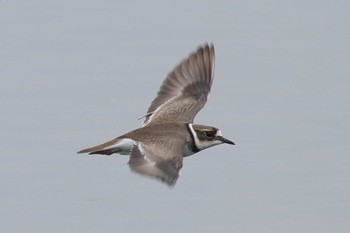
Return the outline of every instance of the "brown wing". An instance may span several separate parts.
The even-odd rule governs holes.
[[[147,112],[146,117],[143,123],[143,126],[161,121],[165,122],[170,121],[193,122],[195,116],[204,106],[211,88],[213,79],[214,64],[215,54],[213,44],[207,45],[200,47],[186,59],[181,62],[166,78],[161,86],[156,98],[152,102]]]
[[[158,179],[163,182],[164,182],[170,186],[174,186],[179,176],[179,172],[182,167],[182,148],[181,144],[176,144],[162,143],[158,141],[158,142],[150,144],[144,143],[138,143],[134,145],[130,153],[130,158],[128,163],[131,170],[140,174]]]

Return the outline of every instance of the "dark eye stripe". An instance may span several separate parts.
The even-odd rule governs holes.
[[[211,138],[215,136],[215,132],[209,131],[205,132],[204,131],[205,136],[209,138]]]

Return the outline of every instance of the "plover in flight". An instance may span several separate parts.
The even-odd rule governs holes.
[[[212,126],[193,124],[193,121],[197,113],[204,107],[213,82],[214,60],[215,56],[213,44],[205,44],[185,59],[171,71],[163,82],[156,97],[152,102],[148,109],[141,127],[120,136],[114,139],[99,145],[79,151],[78,153],[83,153],[109,155],[116,153],[130,156],[128,163],[132,171],[161,180],[171,186],[175,184],[179,176],[179,172],[182,167],[183,161],[183,157],[189,156],[207,148],[224,143],[235,145],[234,142],[223,137],[220,130]]]

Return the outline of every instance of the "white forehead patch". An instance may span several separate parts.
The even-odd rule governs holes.
[[[222,136],[222,134],[220,130],[218,130],[216,134],[216,136]]]

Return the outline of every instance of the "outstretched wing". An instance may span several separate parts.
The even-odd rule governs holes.
[[[204,106],[211,88],[213,79],[214,63],[215,56],[214,47],[212,44],[207,44],[198,48],[196,52],[190,54],[188,58],[184,60],[169,74],[162,84],[156,98],[152,102],[147,112],[143,125],[156,123],[160,121],[165,122],[193,122],[195,116]]]
[[[163,143],[160,142],[156,143],[151,144],[141,143],[134,144],[133,148],[131,149],[129,162],[128,163],[131,170],[142,175],[149,176],[158,179],[163,182],[164,182],[170,186],[174,186],[179,176],[179,172],[182,167],[182,148],[180,144],[175,144]],[[160,148],[165,150],[159,150]]]

